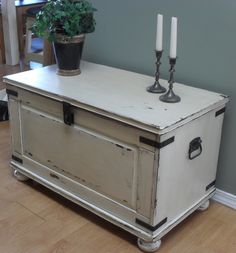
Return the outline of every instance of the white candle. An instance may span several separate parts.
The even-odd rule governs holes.
[[[156,50],[158,51],[162,51],[163,47],[162,49],[163,37],[163,15],[159,14],[157,16],[157,25],[156,40]]]
[[[176,58],[177,56],[177,19],[176,17],[172,17],[171,27],[171,31],[170,46],[170,58]]]

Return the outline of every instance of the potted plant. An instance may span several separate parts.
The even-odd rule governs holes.
[[[53,45],[56,61],[58,65],[58,75],[76,75],[80,74],[80,60],[82,55],[82,51],[86,33],[92,33],[95,29],[95,21],[93,15],[95,10],[90,2],[86,0],[49,0],[48,2],[36,16],[36,20],[31,30],[37,36],[48,40],[53,43]]]

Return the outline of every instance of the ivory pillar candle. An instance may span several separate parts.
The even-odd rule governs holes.
[[[177,19],[176,17],[172,17],[171,26],[171,30],[170,47],[170,58],[176,58],[177,54]]]
[[[157,16],[157,25],[156,40],[156,51],[162,51],[163,49],[163,44],[162,46],[163,42],[163,15],[159,14]]]

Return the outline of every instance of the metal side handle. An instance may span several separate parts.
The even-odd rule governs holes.
[[[192,160],[201,155],[202,151],[202,139],[199,137],[197,137],[191,141],[189,145],[189,149],[188,156],[189,154],[189,159]]]

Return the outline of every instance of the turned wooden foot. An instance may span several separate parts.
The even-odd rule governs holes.
[[[138,246],[142,251],[147,252],[154,252],[160,248],[161,244],[161,240],[159,240],[148,242],[142,239],[138,238],[137,242]]]
[[[198,209],[200,211],[204,211],[208,209],[210,204],[210,201],[208,200],[202,204]]]
[[[16,169],[13,171],[13,173],[14,177],[19,181],[24,182],[22,181],[27,181],[29,178],[24,175]]]

